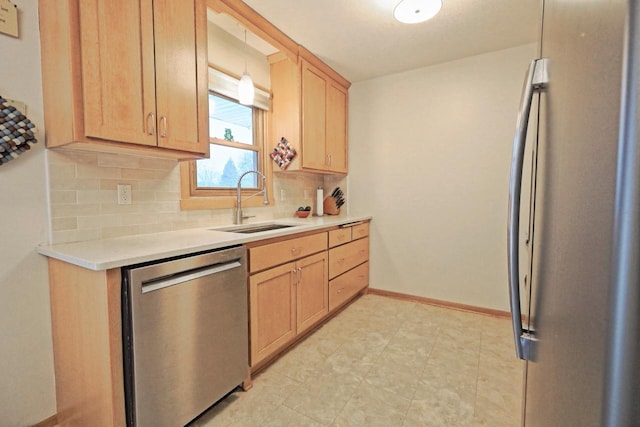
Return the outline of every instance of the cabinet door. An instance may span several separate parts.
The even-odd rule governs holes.
[[[327,137],[326,144],[326,152],[328,159],[328,169],[334,172],[347,173],[347,167],[347,91],[333,82],[329,82],[327,90],[326,133]]]
[[[79,3],[81,39],[71,43],[81,43],[82,79],[85,135],[106,140],[148,145],[156,145],[155,124],[155,96],[153,22],[152,0],[84,0]]]
[[[328,274],[327,253],[323,252],[316,255],[305,258],[297,262],[298,275],[296,284],[297,290],[297,333],[299,334],[303,332],[325,316],[328,312]]]
[[[168,148],[193,152],[208,153],[208,121],[206,53],[206,2],[199,0],[154,0],[155,75],[156,82],[158,146]]]
[[[326,169],[326,151],[325,147],[326,137],[326,103],[327,83],[323,74],[309,64],[303,61],[302,66],[302,167],[322,170]]]
[[[249,281],[250,314],[251,367],[275,352],[294,338],[296,334],[296,297],[292,283],[292,279],[297,275],[297,268],[295,263],[290,263],[250,276]]]

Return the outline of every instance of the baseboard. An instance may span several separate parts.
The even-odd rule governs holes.
[[[42,421],[38,422],[30,427],[53,427],[58,426],[58,419],[57,414],[55,414],[51,416]]]
[[[396,299],[414,302],[462,311],[502,318],[510,318],[511,316],[510,312],[463,304],[440,300],[385,290],[370,288],[369,287],[368,292],[370,294],[388,297]]]

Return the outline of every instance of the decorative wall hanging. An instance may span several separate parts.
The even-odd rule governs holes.
[[[10,0],[0,0],[0,33],[6,34],[18,38],[19,36],[19,31],[18,10],[17,5],[13,4]]]
[[[0,97],[0,165],[4,164],[16,158],[21,154],[31,148],[30,144],[38,143],[32,130],[35,126],[27,117],[14,107],[10,105],[1,95]]]
[[[292,160],[296,155],[296,151],[293,147],[289,146],[288,142],[283,136],[280,141],[270,154],[271,157],[280,168],[281,170],[285,170],[290,164]]]

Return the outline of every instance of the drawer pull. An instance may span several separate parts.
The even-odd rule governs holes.
[[[363,249],[358,252],[361,254],[365,254],[367,251]]]
[[[342,291],[345,289],[343,288],[341,288],[337,290],[338,295],[339,294],[343,292]]]
[[[344,258],[341,258],[337,260],[338,265],[339,264],[343,264],[345,260]]]
[[[293,247],[294,248],[291,248],[292,255],[293,253],[294,255],[300,250],[302,249],[300,248]]]

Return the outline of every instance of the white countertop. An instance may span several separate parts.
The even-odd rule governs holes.
[[[371,216],[340,216],[309,217],[304,219],[293,218],[268,221],[263,223],[296,224],[292,227],[250,234],[218,231],[225,226],[216,226],[122,237],[108,239],[51,245],[41,245],[36,248],[40,254],[93,270],[104,270],[203,251],[293,234],[361,221],[370,220]],[[244,225],[255,225],[259,223]]]

